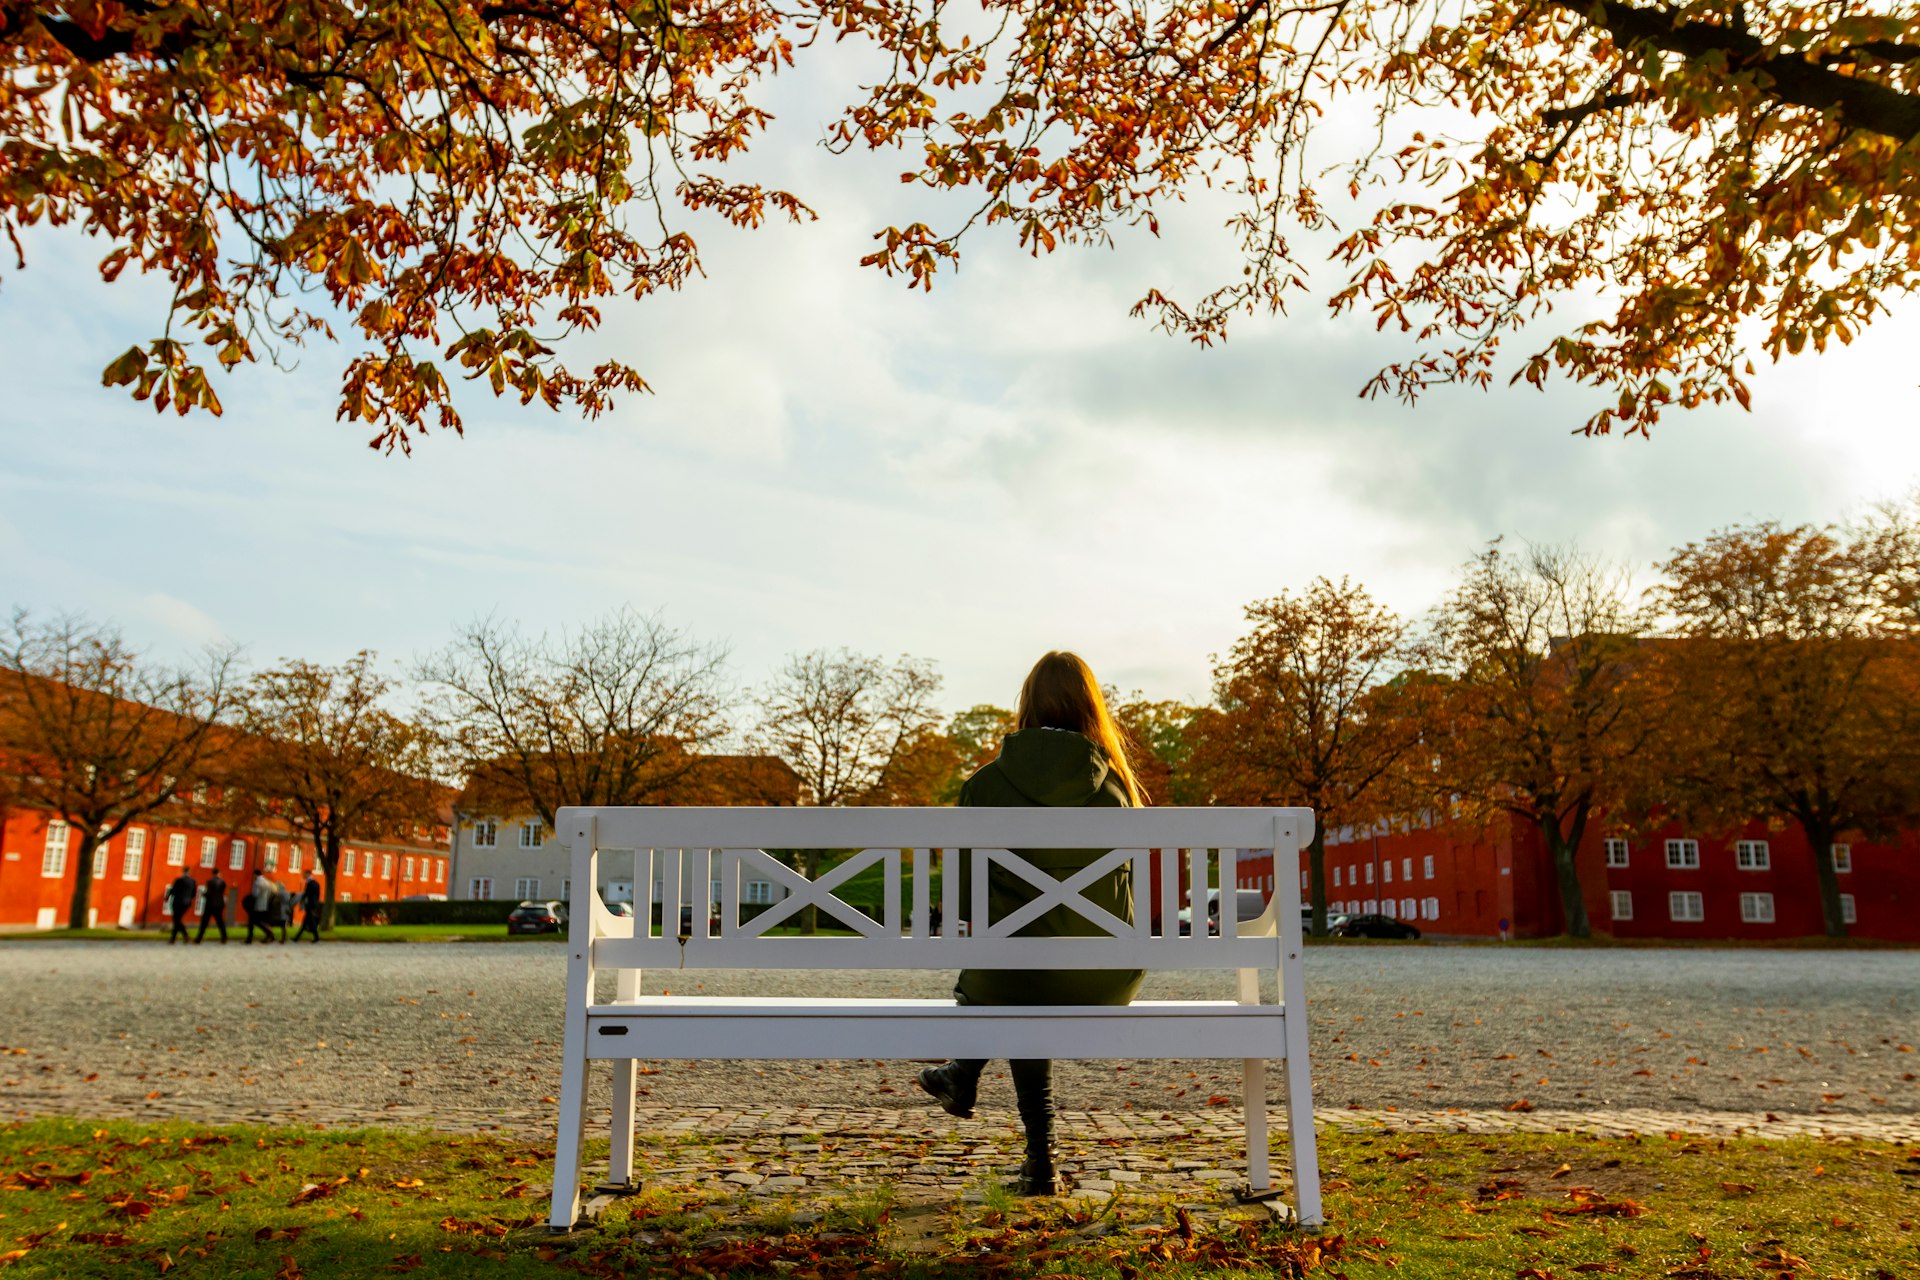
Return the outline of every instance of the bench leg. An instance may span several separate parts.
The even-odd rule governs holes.
[[[1271,1179],[1266,1101],[1265,1059],[1245,1059],[1243,1063],[1243,1101],[1245,1120],[1249,1192],[1256,1194],[1263,1193],[1271,1189]]]
[[[1289,1140],[1297,1222],[1304,1227],[1317,1227],[1324,1224],[1310,1073],[1305,1052],[1287,1058],[1284,1064],[1288,1119]]]
[[[612,1082],[613,1086],[608,1185],[631,1188],[633,1184],[634,1141],[637,1065],[633,1059],[621,1059],[612,1063]],[[624,1003],[637,999],[639,992],[640,970],[620,970],[617,976],[616,1001]]]
[[[550,1231],[570,1231],[580,1214],[580,1188],[587,1080],[586,1037],[586,1010],[592,998],[593,973],[584,940],[576,940],[569,958],[565,1026],[552,1201],[549,1224]]]

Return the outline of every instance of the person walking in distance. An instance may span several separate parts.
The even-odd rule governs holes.
[[[271,899],[268,911],[267,923],[270,930],[277,927],[279,932],[278,943],[283,944],[287,943],[288,930],[294,902],[293,896],[285,886],[276,880],[268,880]]]
[[[209,924],[217,922],[220,941],[223,946],[228,940],[228,929],[226,917],[226,905],[227,884],[216,867],[204,887],[201,920],[195,939],[196,944],[204,941]]]
[[[959,805],[990,807],[1135,807],[1145,802],[1129,761],[1125,741],[1086,662],[1071,653],[1049,652],[1036,664],[1020,690],[1015,731],[1003,740],[998,756],[972,775],[960,790]],[[966,1005],[1128,1004],[1140,988],[1142,970],[1030,971],[987,969],[961,971],[955,986],[956,1002]],[[1051,1062],[1043,1060],[1012,1060],[1010,1069],[1027,1146],[1017,1188],[1023,1195],[1050,1195],[1056,1191]],[[971,1117],[985,1060],[962,1059],[920,1071],[917,1083],[951,1115]],[[987,904],[969,903],[969,917],[984,907],[988,919],[970,919],[973,933],[1030,903],[1040,891],[1024,878],[995,864],[989,868]],[[1131,866],[1124,864],[1084,890],[1083,899],[1130,925],[1134,917]],[[1013,851],[1030,864],[1063,881],[1104,855],[1107,850],[1025,849]],[[1106,931],[1062,904],[1018,930],[1018,936],[1106,936]],[[972,884],[970,851],[961,849],[956,872],[962,885]]]
[[[320,940],[321,888],[315,875],[309,871],[298,900],[302,913],[302,919],[294,940],[310,933],[313,942],[317,944]]]
[[[185,917],[192,906],[198,889],[197,882],[185,869],[171,882],[166,892],[166,905],[172,916],[173,922],[168,945],[187,939],[188,933]]]
[[[273,941],[271,912],[273,904],[273,881],[261,870],[256,872],[248,892],[242,901],[242,909],[246,919],[246,945],[252,945],[256,929],[260,932],[263,942]]]

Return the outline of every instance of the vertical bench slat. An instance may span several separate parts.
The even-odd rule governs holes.
[[[915,848],[911,851],[913,862],[910,891],[912,896],[909,926],[911,935],[915,940],[931,937],[930,904],[930,883],[932,850],[925,848]]]
[[[962,888],[959,873],[959,861],[956,849],[942,848],[940,852],[942,871],[942,889],[943,937],[954,938],[959,936],[963,914],[960,907]]]
[[[1159,856],[1161,909],[1160,913],[1161,935],[1164,939],[1177,936],[1180,885],[1179,849],[1162,848],[1155,851]]]
[[[901,931],[901,866],[906,850],[888,850],[883,865],[883,920],[891,933],[898,935]]]

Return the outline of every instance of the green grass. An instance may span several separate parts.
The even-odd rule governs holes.
[[[1589,1273],[1661,1280],[1920,1277],[1920,1151],[1886,1143],[1323,1132],[1328,1229],[1312,1237],[1271,1228],[1257,1207],[1204,1216],[1163,1195],[1129,1189],[1114,1202],[1020,1200],[989,1184],[983,1203],[911,1200],[883,1182],[830,1187],[807,1198],[729,1197],[681,1171],[719,1165],[702,1138],[681,1136],[642,1147],[643,1193],[620,1201],[598,1229],[552,1239],[542,1227],[552,1151],[520,1142],[384,1131],[332,1132],[49,1120],[0,1127],[0,1269],[14,1277],[100,1277],[149,1274],[315,1280],[372,1276],[762,1276],[993,1280],[1072,1275],[1094,1280],[1215,1276],[1224,1270],[1367,1280],[1570,1280]]]
[[[564,940],[565,934],[507,935],[505,923],[470,923],[464,924],[340,925],[322,935],[325,941],[364,943],[404,943],[465,941],[534,942]],[[0,943],[58,940],[105,940],[135,942],[167,942],[169,930],[96,929],[38,931],[0,934]],[[246,929],[229,927],[230,946],[244,940]],[[208,944],[217,941],[217,933],[209,931]],[[289,946],[293,941],[293,930],[288,929]],[[197,927],[189,934],[197,934]]]

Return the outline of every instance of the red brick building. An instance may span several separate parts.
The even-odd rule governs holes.
[[[233,829],[217,825],[190,799],[168,805],[99,846],[95,851],[91,915],[95,924],[133,928],[160,927],[171,922],[164,903],[165,889],[183,870],[203,884],[217,867],[229,886],[228,923],[240,922],[237,900],[260,870],[297,893],[315,864],[314,848],[285,829]],[[0,931],[64,928],[76,878],[77,833],[44,810],[0,807]],[[340,901],[390,901],[414,895],[447,895],[450,852],[444,819],[377,841],[353,841],[344,846],[338,880]],[[197,907],[188,917],[190,924],[200,917]]]
[[[1577,861],[1592,931],[1623,938],[1764,940],[1821,935],[1824,929],[1813,858],[1797,826],[1773,831],[1757,820],[1733,831],[1709,834],[1671,825],[1640,835],[1618,834],[1597,823],[1580,847]],[[1515,937],[1555,936],[1565,927],[1552,861],[1532,825],[1504,819],[1483,830],[1444,826],[1399,833],[1329,831],[1326,850],[1329,910],[1388,914],[1441,936],[1497,936],[1503,918]],[[1920,942],[1920,832],[1909,832],[1890,842],[1855,841],[1835,847],[1844,911],[1852,937]],[[1271,859],[1250,857],[1240,866],[1242,886],[1271,888]],[[1307,876],[1304,850],[1297,870],[1305,896]]]

